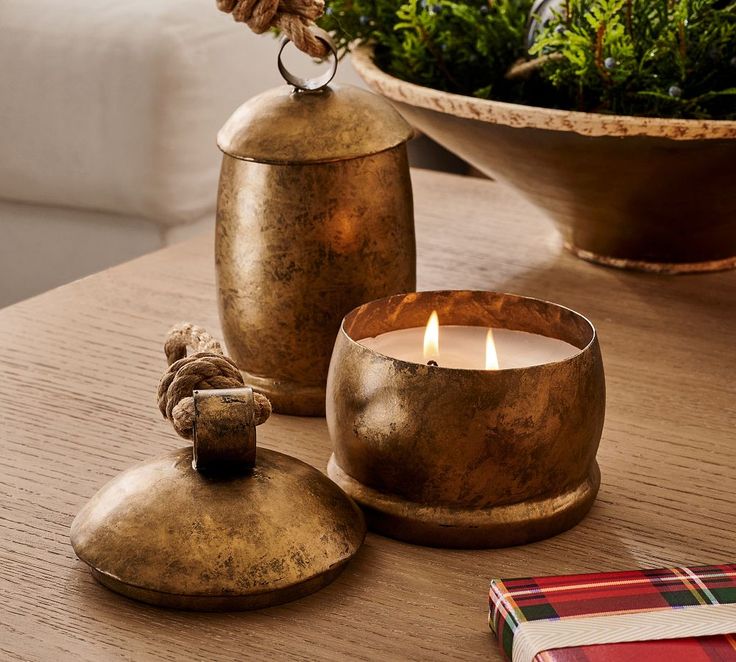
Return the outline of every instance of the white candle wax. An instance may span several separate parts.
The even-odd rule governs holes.
[[[526,367],[564,360],[578,354],[581,350],[565,341],[527,332],[493,328],[493,334],[499,369]],[[431,357],[442,367],[482,370],[486,368],[486,339],[488,328],[473,326],[440,325],[439,330],[439,354]],[[377,352],[403,361],[426,364],[423,348],[425,327],[414,327],[389,332],[373,337],[361,339],[359,343]]]

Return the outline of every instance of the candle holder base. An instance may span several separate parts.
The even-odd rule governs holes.
[[[411,502],[394,495],[380,492],[361,483],[350,476],[339,466],[333,453],[329,461],[326,473],[363,509],[369,529],[382,535],[420,545],[449,548],[492,548],[526,544],[556,535],[574,526],[582,520],[592,506],[600,485],[600,472],[595,460],[586,478],[578,485],[567,491],[537,499],[481,508],[453,507]]]

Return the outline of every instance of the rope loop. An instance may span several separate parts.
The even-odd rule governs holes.
[[[327,45],[312,32],[313,23],[324,13],[324,0],[217,0],[218,9],[233,16],[234,21],[245,23],[255,34],[260,34],[272,28],[276,28],[286,35],[298,49],[315,58],[321,59],[327,56],[330,51]]]
[[[183,323],[172,328],[167,335],[164,348],[169,366],[162,376],[158,386],[157,396],[158,406],[164,418],[170,420],[176,432],[184,438],[192,439],[194,419],[194,401],[192,396],[193,390],[240,388],[245,386],[241,373],[232,359],[223,355],[220,343],[202,328],[189,323]],[[254,424],[259,425],[267,420],[271,413],[271,402],[262,394],[254,393],[255,404],[257,409]],[[192,348],[195,352],[187,357],[187,348]]]

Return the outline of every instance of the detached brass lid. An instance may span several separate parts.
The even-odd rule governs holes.
[[[284,86],[272,89],[253,98],[238,108],[218,133],[218,146],[224,153],[239,159],[274,164],[295,164],[333,162],[370,155],[389,149],[409,140],[414,130],[384,98],[355,86],[334,84],[317,91],[303,91]]]
[[[336,577],[361,544],[366,530],[360,511],[336,484],[316,469],[292,457],[265,449],[258,449],[256,466],[245,475],[227,477],[209,476],[192,467],[192,448],[182,448],[128,469],[103,487],[78,514],[71,528],[71,542],[78,557],[90,567],[95,578],[109,588],[137,600],[168,607],[205,610],[253,609],[290,601],[324,587]]]
[[[367,531],[361,511],[337,485],[315,468],[289,456],[266,449],[256,449],[255,427],[271,413],[267,401],[247,387],[200,390],[191,391],[192,384],[242,383],[242,377],[229,359],[219,354],[219,344],[201,329],[187,325],[175,331],[210,349],[173,361],[160,386],[160,403],[180,434],[193,437],[194,447],[181,448],[128,469],[100,489],[75,518],[71,530],[72,548],[102,584],[129,597],[160,606],[204,610],[252,609],[279,604],[316,591],[332,581],[360,547]],[[181,355],[179,345],[166,348],[170,360]],[[171,399],[171,395],[188,389],[189,397]]]

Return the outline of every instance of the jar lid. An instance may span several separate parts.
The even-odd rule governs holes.
[[[274,605],[306,595],[330,583],[362,545],[366,530],[362,512],[338,486],[318,470],[290,456],[262,448],[256,452],[253,391],[247,388],[194,391],[194,447],[178,449],[130,468],[109,482],[83,508],[72,523],[71,540],[74,550],[100,583],[126,596],[160,606],[201,610],[251,609]]]
[[[291,86],[283,86],[269,90],[249,100],[238,108],[219,131],[217,140],[219,148],[226,154],[238,159],[273,164],[297,164],[333,162],[371,155],[394,147],[409,140],[413,134],[413,129],[390,103],[380,96],[351,85],[334,84],[317,91],[294,90]]]

